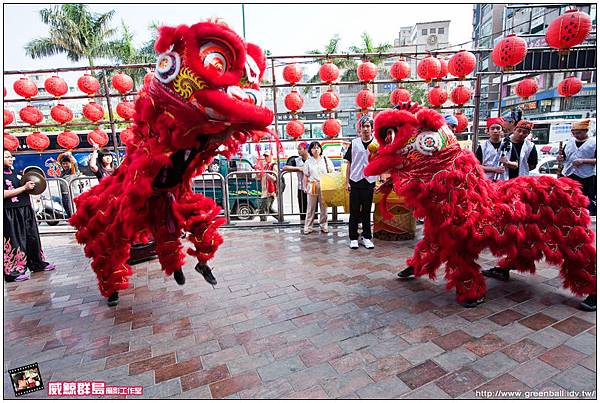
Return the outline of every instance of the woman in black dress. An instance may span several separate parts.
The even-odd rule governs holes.
[[[7,282],[29,280],[30,272],[54,270],[55,266],[44,261],[35,214],[32,208],[28,191],[33,190],[35,183],[30,181],[21,186],[20,181],[21,176],[13,170],[13,157],[10,151],[4,150],[4,157],[4,236],[3,242],[4,258],[4,277]]]

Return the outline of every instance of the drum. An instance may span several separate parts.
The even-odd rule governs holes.
[[[373,220],[373,236],[378,239],[394,241],[405,240],[410,240],[415,238],[416,228],[416,221],[412,214],[412,211],[407,208],[404,203],[404,198],[392,191],[387,198],[387,209],[394,216],[389,220],[384,219],[382,214],[380,201],[382,197],[381,193],[375,193],[374,200],[376,204]]]

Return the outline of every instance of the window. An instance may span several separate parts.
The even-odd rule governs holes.
[[[444,34],[445,31],[443,27],[442,28],[438,28],[437,32],[439,33],[437,34]]]
[[[426,36],[427,34],[427,29],[422,29],[422,36]]]
[[[429,31],[430,34],[435,34],[436,32],[436,28],[430,28]]]

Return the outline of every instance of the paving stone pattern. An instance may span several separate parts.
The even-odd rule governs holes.
[[[143,385],[144,397],[163,398],[323,399],[328,398],[482,398],[481,391],[596,390],[596,314],[577,311],[578,299],[560,287],[558,270],[540,261],[537,275],[513,273],[508,283],[488,279],[487,303],[469,311],[455,302],[453,292],[446,291],[442,271],[438,279],[398,280],[396,274],[413,251],[416,241],[388,242],[375,240],[375,250],[350,250],[347,245],[347,227],[341,226],[326,234],[315,232],[304,237],[297,228],[245,230],[223,229],[225,241],[212,263],[219,285],[210,287],[193,269],[193,259],[188,257],[184,270],[188,281],[183,287],[163,275],[156,259],[135,266],[129,289],[122,292],[119,307],[109,309],[98,291],[95,276],[72,234],[41,237],[47,258],[59,267],[52,273],[34,273],[30,281],[4,285],[4,368],[11,368],[38,361],[44,381],[102,380],[111,385]],[[496,259],[485,253],[478,262],[484,267],[493,267]],[[15,397],[5,380],[4,398]],[[48,391],[39,391],[23,397],[46,397]]]

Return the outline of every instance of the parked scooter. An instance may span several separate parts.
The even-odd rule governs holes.
[[[44,222],[51,226],[57,225],[60,221],[68,218],[67,213],[63,207],[61,197],[57,196],[53,196],[50,198],[44,195],[37,197],[33,197],[33,203],[32,205],[36,215],[36,219],[39,221]]]

